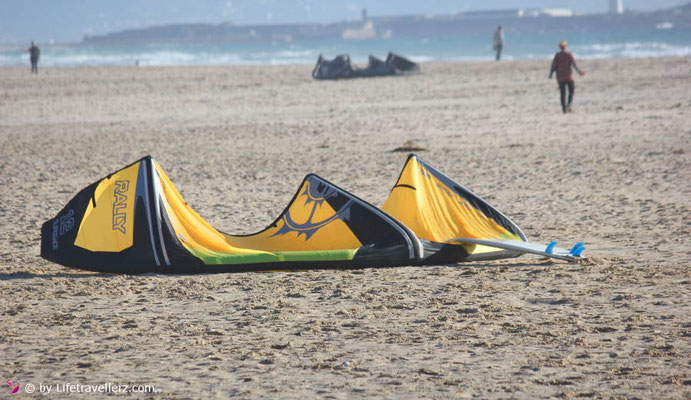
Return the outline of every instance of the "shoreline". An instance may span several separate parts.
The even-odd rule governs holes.
[[[368,55],[374,54],[382,58],[391,51],[419,63],[432,62],[482,62],[494,60],[494,53],[489,46],[485,48],[474,42],[464,43],[462,37],[458,37],[458,43],[446,39],[436,43],[414,46],[404,40],[394,41],[379,40],[366,44],[355,42],[345,42],[334,45],[339,51],[334,51],[334,46],[307,42],[293,46],[280,44],[276,46],[258,43],[252,46],[246,45],[211,45],[207,44],[191,45],[180,44],[177,48],[162,44],[157,47],[117,46],[91,46],[67,44],[52,45],[38,44],[43,51],[41,67],[68,67],[91,66],[101,67],[134,65],[138,60],[142,66],[206,66],[242,65],[246,66],[295,65],[313,65],[320,54],[332,58],[339,54],[350,54],[355,64],[367,65]],[[688,43],[667,39],[664,35],[658,39],[652,34],[648,41],[609,42],[605,39],[582,42],[574,41],[570,49],[578,59],[590,60],[601,59],[641,59],[691,56],[691,48]],[[557,50],[556,39],[554,43],[530,47],[518,40],[514,46],[508,44],[503,61],[527,61],[551,58]],[[7,67],[28,65],[27,44],[0,47],[0,59]],[[362,47],[367,46],[368,52]]]
[[[147,65],[143,64],[137,65],[110,64],[76,65],[42,66],[39,62],[39,76],[41,71],[52,70],[56,71],[63,70],[90,69],[116,69],[121,68],[134,70],[139,69],[200,69],[237,68],[244,69],[248,68],[269,69],[309,67],[313,68],[316,62],[314,63],[257,64],[175,64]],[[420,75],[425,73],[425,66],[450,65],[460,64],[475,65],[481,64],[494,65],[517,63],[522,64],[542,62],[548,63],[552,61],[552,56],[545,58],[517,59],[504,59],[498,62],[493,59],[481,60],[426,61],[417,62],[421,67]],[[622,58],[624,57],[603,58],[595,57],[596,58],[577,57],[577,61],[597,62],[654,61],[677,60],[688,59],[690,56],[654,56],[650,57]],[[31,69],[27,58],[27,65],[0,66],[0,70],[18,70]],[[387,77],[364,77],[360,78],[351,78],[335,80],[326,80],[323,82],[334,81],[347,81],[361,79],[378,79]],[[353,65],[363,69],[367,64],[353,61]]]

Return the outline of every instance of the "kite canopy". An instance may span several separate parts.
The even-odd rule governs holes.
[[[41,257],[66,266],[104,272],[127,273],[161,272],[166,273],[230,272],[287,269],[384,267],[406,265],[424,265],[512,257],[528,252],[572,260],[583,251],[582,244],[574,247],[571,252],[555,248],[553,243],[547,246],[529,243],[520,228],[488,203],[414,155],[410,155],[382,210],[314,174],[307,175],[288,205],[275,221],[262,231],[248,235],[229,235],[214,228],[188,205],[158,163],[148,156],[115,172],[83,189],[52,219],[43,224],[41,235]]]
[[[382,209],[411,229],[420,239],[439,244],[450,244],[451,240],[457,238],[526,241],[526,237],[519,227],[494,207],[468,189],[454,181],[415,155],[410,155],[399,177]],[[438,254],[451,262],[484,260],[517,256],[517,252],[510,252],[493,247],[481,246],[471,244],[462,246],[467,254],[458,255],[459,250],[456,245],[446,246],[444,252],[451,253],[445,256]]]
[[[368,60],[368,64],[366,68],[359,70],[359,74],[364,77],[377,76],[384,76],[393,75],[397,72],[394,67],[374,56],[370,55]]]
[[[319,55],[317,63],[312,72],[313,79],[341,79],[358,77],[359,75],[357,68],[352,65],[349,55],[344,54],[336,56],[333,60],[328,60]]]
[[[394,53],[389,52],[386,59],[385,64],[389,65],[395,69],[399,73],[412,73],[419,72],[420,69],[418,64],[407,59]]]
[[[388,76],[419,72],[419,65],[413,62],[393,53],[389,53],[385,62],[370,54],[367,68],[360,69],[353,65],[349,55],[344,54],[336,56],[333,60],[327,60],[321,54],[312,72],[313,78],[321,80],[330,79],[342,79],[360,77]]]

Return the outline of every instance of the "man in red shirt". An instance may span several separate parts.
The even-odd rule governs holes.
[[[571,107],[574,91],[574,82],[572,74],[572,68],[576,70],[581,76],[586,73],[580,69],[579,69],[572,54],[566,50],[567,45],[567,41],[561,41],[559,44],[561,51],[556,54],[553,60],[549,76],[550,80],[552,76],[556,71],[558,84],[559,84],[561,104],[564,113],[571,112]],[[566,100],[566,90],[568,87],[568,103]]]

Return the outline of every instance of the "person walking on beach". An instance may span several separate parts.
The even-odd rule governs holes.
[[[555,71],[560,91],[560,99],[563,113],[571,112],[571,105],[573,100],[574,90],[574,80],[572,74],[572,68],[576,70],[582,77],[585,73],[583,70],[579,69],[572,54],[566,50],[567,46],[567,42],[562,40],[559,44],[561,51],[556,53],[551,66],[549,77],[550,80]],[[566,98],[566,91],[568,87],[568,102]]]
[[[32,40],[31,45],[28,49],[29,55],[30,53],[31,71],[33,73],[38,74],[38,62],[40,58],[40,50]]]
[[[499,61],[501,57],[501,53],[504,46],[504,33],[503,28],[502,26],[498,26],[497,30],[495,32],[493,39],[493,48],[496,52],[496,61]]]

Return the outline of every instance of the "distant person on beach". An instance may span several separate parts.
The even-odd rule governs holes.
[[[495,32],[493,39],[493,48],[496,52],[496,61],[499,61],[501,57],[502,50],[504,46],[504,33],[503,28],[502,26],[498,26],[497,30]]]
[[[550,80],[555,71],[560,91],[560,97],[563,113],[571,112],[571,105],[573,100],[574,90],[574,81],[572,73],[572,68],[576,70],[582,77],[585,73],[583,70],[579,69],[572,54],[566,50],[567,46],[567,42],[562,40],[559,44],[561,51],[555,54],[551,67],[549,76]],[[566,98],[566,90],[568,87],[568,102]]]
[[[31,71],[33,73],[38,74],[38,62],[40,58],[40,50],[32,40],[31,45],[28,49],[29,55],[30,53]]]

